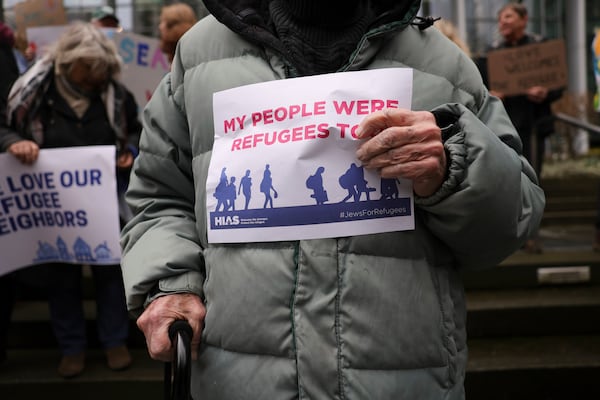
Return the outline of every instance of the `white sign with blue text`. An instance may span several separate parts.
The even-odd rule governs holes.
[[[321,75],[253,84],[215,93],[213,99],[215,139],[206,185],[206,193],[208,240],[213,243],[235,243],[310,239],[348,236],[414,229],[414,204],[411,181],[381,178],[376,171],[365,169],[356,157],[356,151],[361,142],[356,136],[357,125],[368,114],[386,108],[410,109],[412,96],[412,68],[392,68]]]
[[[170,71],[170,64],[165,54],[161,51],[158,39],[145,36],[129,32],[116,32],[112,37],[116,44],[124,65],[121,75],[121,80],[124,84],[133,94],[141,111],[145,107],[162,78]]]
[[[116,150],[114,146],[86,146],[61,149],[49,149],[41,150],[37,161],[32,165],[25,165],[9,154],[0,154],[0,275],[30,265],[54,262],[75,264],[106,265],[119,264],[121,255],[119,240],[120,231],[115,171],[115,158]]]

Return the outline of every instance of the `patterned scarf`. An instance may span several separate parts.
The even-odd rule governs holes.
[[[10,127],[13,123],[18,132],[29,134],[39,145],[43,142],[43,126],[37,115],[44,96],[48,89],[50,84],[53,72],[53,62],[48,58],[43,58],[34,64],[31,68],[18,78],[11,88],[8,98],[7,111],[7,122]]]

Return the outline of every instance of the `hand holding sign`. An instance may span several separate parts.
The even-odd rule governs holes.
[[[526,93],[529,100],[535,103],[541,103],[546,100],[548,94],[548,90],[546,87],[540,86],[535,86],[530,88],[529,88]]]
[[[24,164],[32,165],[37,159],[40,151],[39,147],[37,143],[30,140],[21,140],[10,145],[7,151],[14,156],[20,161]]]
[[[440,187],[444,180],[447,161],[441,137],[441,132],[432,113],[423,111],[417,112],[404,109],[389,108],[371,114],[362,120],[357,131],[360,138],[371,138],[362,144],[357,151],[357,157],[367,169],[377,168],[382,178],[403,178],[413,180],[413,189],[416,194],[423,197],[430,196]]]

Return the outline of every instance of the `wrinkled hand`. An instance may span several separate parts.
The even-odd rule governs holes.
[[[7,152],[13,155],[20,161],[25,164],[31,165],[36,161],[39,155],[39,147],[37,143],[33,141],[29,140],[21,140],[12,144],[8,147]]]
[[[547,97],[548,93],[548,89],[544,87],[540,86],[536,86],[529,88],[526,93],[529,100],[536,103],[540,103],[544,101]]]
[[[133,164],[134,158],[133,154],[129,151],[124,151],[118,155],[116,164],[118,168],[125,169],[130,168]]]
[[[206,309],[199,297],[194,294],[173,294],[160,297],[151,302],[142,314],[137,321],[137,326],[145,335],[148,351],[150,355],[153,359],[167,362],[173,361],[173,350],[168,333],[169,326],[177,319],[183,319],[188,321],[193,331],[193,336],[191,342],[192,359],[196,360],[199,347],[204,318],[206,313]]]
[[[369,115],[360,122],[357,132],[358,137],[368,139],[357,149],[357,156],[366,168],[378,170],[381,177],[386,178],[405,178],[413,181],[413,190],[418,196],[425,197],[432,195],[441,185],[445,178],[447,162],[439,128],[432,113],[424,111],[417,112],[404,109],[388,108]]]

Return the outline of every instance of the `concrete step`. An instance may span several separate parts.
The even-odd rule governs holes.
[[[596,399],[600,398],[600,386],[597,381],[600,376],[600,335],[487,338],[469,340],[469,356],[468,369],[465,382],[466,398],[470,400],[545,400]]]
[[[467,319],[468,338],[491,338],[517,336],[531,336],[600,334],[600,285],[567,285],[520,289],[486,290],[470,290],[466,292],[468,314]]]
[[[560,196],[547,194],[545,211],[576,211],[582,207],[588,210],[596,210],[598,199],[596,195],[592,194],[571,194],[558,197]]]
[[[600,179],[593,177],[571,177],[559,179],[542,179],[541,186],[544,190],[546,197],[546,204],[542,224],[544,226],[562,224],[582,224],[589,223],[593,224],[598,212],[598,200]]]
[[[542,254],[517,254],[509,258],[499,266],[491,269],[461,272],[463,283],[466,290],[487,289],[534,288],[545,285],[547,279],[549,285],[554,284],[600,284],[600,254],[595,252],[546,252]]]
[[[489,371],[546,369],[555,368],[584,368],[589,367],[600,368],[600,334],[596,335],[569,335],[526,337],[491,338],[469,339],[469,346],[470,360],[468,364],[468,372],[482,372]]]
[[[8,353],[8,361],[0,367],[0,398],[4,399],[27,400],[50,399],[72,400],[130,400],[134,399],[159,400],[163,399],[163,384],[164,364],[150,359],[144,349],[132,349],[133,364],[128,370],[116,372],[111,370],[106,366],[104,354],[99,350],[91,350],[87,352],[86,367],[82,375],[68,380],[64,379],[57,374],[56,370],[60,357],[58,350],[40,349],[11,349]]]
[[[544,227],[559,225],[594,223],[598,213],[595,206],[587,206],[578,204],[576,205],[571,205],[567,206],[567,209],[561,210],[553,210],[547,208],[544,212],[543,218],[541,222],[541,226]]]
[[[8,349],[27,349],[33,344],[38,348],[55,348],[57,344],[52,329],[50,321],[50,315],[47,302],[42,299],[37,300],[22,300],[17,302],[14,307],[10,326],[8,332]],[[95,302],[93,299],[87,299],[83,301],[84,315],[86,319],[86,328],[88,347],[92,349],[98,349],[101,347],[96,334],[96,328],[95,319],[96,315]],[[146,344],[143,335],[136,325],[132,318],[130,321],[128,345],[131,348],[145,349]]]
[[[548,281],[543,280],[549,277],[548,269],[555,268],[555,272],[565,271],[563,275],[555,274],[553,278],[557,283],[561,281],[574,283],[589,284],[600,284],[600,252],[593,251],[593,243],[595,236],[595,229],[593,223],[577,224],[555,225],[541,228],[539,232],[540,241],[544,252],[540,254],[530,254],[521,250],[514,253],[494,268],[472,271],[461,271],[465,289],[536,288]]]
[[[592,176],[564,176],[566,177],[554,178],[545,178],[541,179],[540,185],[548,197],[572,196],[574,194],[579,194],[590,195],[596,197],[600,192],[600,178]]]

